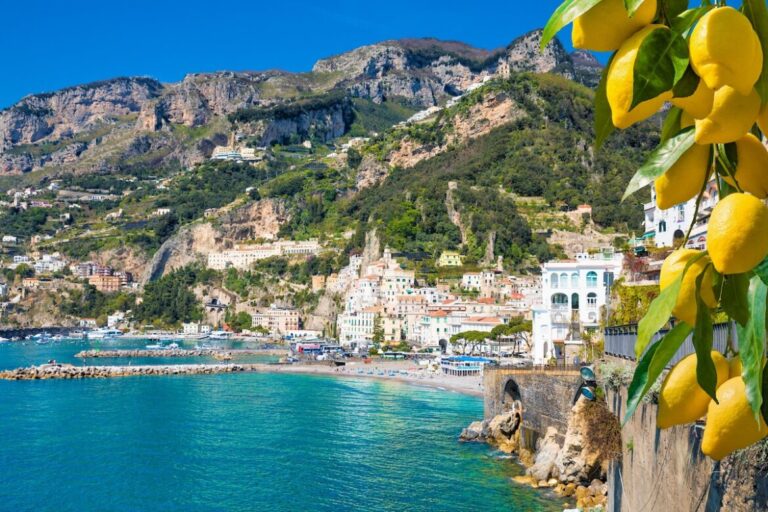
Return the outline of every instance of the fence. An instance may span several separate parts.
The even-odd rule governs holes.
[[[636,359],[634,349],[637,338],[637,324],[609,327],[605,329],[605,354],[632,360]],[[713,349],[725,354],[731,332],[735,338],[735,323],[724,323],[713,325]],[[670,366],[675,364],[688,355],[696,352],[690,334],[669,363]],[[663,336],[669,331],[661,330],[652,339],[652,344]]]

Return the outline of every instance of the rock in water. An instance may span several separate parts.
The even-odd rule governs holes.
[[[552,476],[557,477],[557,469],[555,462],[560,451],[560,446],[558,442],[558,433],[556,428],[552,427],[548,427],[545,437],[540,441],[538,449],[536,453],[534,463],[526,472],[529,475],[536,480],[547,480]]]
[[[463,429],[459,437],[459,441],[471,441],[484,442],[486,441],[487,421],[475,421],[468,426],[467,428]]]

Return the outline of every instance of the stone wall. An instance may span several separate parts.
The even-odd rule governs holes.
[[[759,445],[740,451],[718,463],[701,454],[700,445],[703,432],[703,424],[679,426],[663,430],[656,429],[657,405],[643,403],[622,430],[623,457],[621,461],[611,463],[608,474],[608,511],[625,512],[665,510],[688,511],[740,511],[768,510],[768,479],[766,475],[765,445]],[[607,391],[607,399],[610,408],[619,418],[623,418],[627,396],[624,388],[619,392]]]
[[[484,418],[489,419],[511,409],[514,400],[520,400],[523,411],[522,435],[521,437],[522,447],[533,450],[537,439],[545,434],[548,427],[555,427],[559,433],[561,445],[568,425],[568,420],[578,386],[581,382],[581,378],[576,370],[549,371],[545,372],[527,369],[502,368],[486,368],[484,372]]]

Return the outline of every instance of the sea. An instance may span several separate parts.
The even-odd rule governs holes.
[[[510,478],[523,472],[515,461],[483,444],[458,443],[457,437],[463,427],[482,416],[482,399],[453,392],[381,380],[313,375],[255,373],[247,374],[132,377],[98,380],[0,381],[0,511],[393,511],[562,511],[562,503],[546,492],[514,484]],[[50,361],[84,364],[73,355],[87,348],[142,348],[147,340],[92,341],[68,340],[42,345],[29,342],[0,343],[0,370]],[[175,364],[187,362],[209,362],[205,358],[133,360],[132,364]],[[93,359],[88,364],[118,364],[112,359]],[[276,358],[255,355],[250,360],[268,362]]]

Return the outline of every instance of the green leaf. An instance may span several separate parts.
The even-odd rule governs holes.
[[[622,201],[637,191],[651,183],[665,172],[676,163],[679,158],[689,149],[694,145],[694,130],[692,126],[687,128],[658,146],[653,152],[645,163],[635,174],[628,185],[623,197]]]
[[[680,291],[682,283],[683,275],[682,273],[671,285],[662,290],[658,297],[653,300],[646,314],[640,321],[638,325],[638,335],[635,346],[635,354],[638,359],[641,355],[654,335],[668,322]]]
[[[644,0],[624,0],[625,9],[626,9],[631,18],[635,13]]]
[[[700,259],[706,255],[702,251],[701,253],[689,259],[685,267],[676,280],[663,290],[651,303],[646,314],[638,324],[638,334],[635,347],[635,354],[638,360],[653,336],[656,333],[668,322],[680,291],[684,277],[690,267]]]
[[[660,138],[660,143],[664,143],[680,131],[682,111],[679,107],[671,107],[666,116],[663,123]]]
[[[763,104],[768,103],[768,7],[765,0],[744,0],[742,4],[744,14],[750,21],[760,40],[763,55],[762,70],[761,74],[755,86],[756,90],[760,96]]]
[[[765,351],[766,317],[766,297],[768,293],[768,286],[759,277],[755,276],[750,280],[749,297],[751,316],[746,326],[737,325],[739,344],[739,353],[742,363],[742,377],[745,383],[748,402],[757,420],[762,407],[763,399],[762,391],[763,357]]]
[[[610,57],[610,58],[603,70],[601,79],[595,92],[594,102],[595,116],[595,150],[599,150],[602,145],[607,138],[615,129],[612,121],[611,108],[607,98],[606,89],[607,75],[615,54]]]
[[[696,281],[696,291],[697,311],[696,324],[693,336],[693,344],[696,351],[697,359],[697,380],[701,388],[716,402],[717,374],[716,368],[711,355],[713,343],[713,328],[711,315],[709,309],[701,297],[701,285],[707,269],[698,275]]]
[[[689,63],[688,48],[683,37],[665,27],[654,30],[646,36],[639,47],[633,70],[633,95],[630,109],[645,101],[652,99],[668,91],[672,90],[674,86],[684,75]]]
[[[666,334],[662,339],[650,346],[638,363],[628,390],[627,410],[624,421],[625,424],[631,417],[641,400],[656,381],[692,330],[690,326],[681,322]]]
[[[666,0],[666,15],[668,19],[673,20],[683,13],[688,7],[688,0]]]
[[[603,0],[565,0],[555,11],[547,22],[543,31],[541,43],[541,49],[543,49],[561,29],[570,23],[576,18],[589,10]]]
[[[754,269],[755,274],[765,283],[768,284],[768,256]]]
[[[712,6],[700,6],[702,7],[693,8],[685,11],[678,15],[673,19],[671,21],[671,30],[676,33],[682,35],[688,31],[702,16],[712,8]]]
[[[699,84],[700,78],[696,75],[691,66],[688,66],[681,79],[677,82],[673,88],[673,96],[676,98],[685,98],[694,94]]]
[[[748,293],[750,284],[749,276],[746,274],[736,274],[732,275],[723,276],[723,282],[720,302],[724,311],[741,325],[745,326],[750,318]]]

